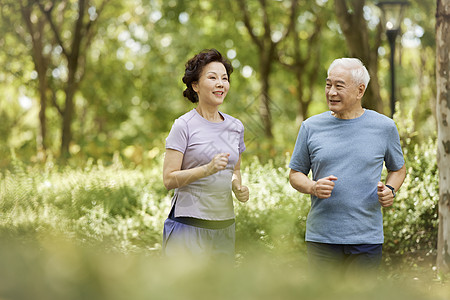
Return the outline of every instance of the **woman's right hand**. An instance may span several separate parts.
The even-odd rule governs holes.
[[[225,169],[228,163],[229,158],[230,154],[228,153],[221,153],[214,156],[210,163],[207,164],[207,171],[209,175],[211,175]]]

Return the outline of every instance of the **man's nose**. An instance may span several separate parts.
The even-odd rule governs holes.
[[[332,86],[329,91],[329,94],[333,95],[337,94],[337,91],[335,87],[333,86]]]

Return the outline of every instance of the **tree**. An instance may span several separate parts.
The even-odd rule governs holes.
[[[25,27],[20,26],[16,26],[13,31],[18,38],[20,40],[26,43],[31,41],[31,55],[33,63],[39,79],[37,87],[40,99],[39,120],[40,128],[37,137],[37,147],[38,153],[44,152],[47,147],[46,143],[47,127],[46,113],[45,112],[47,108],[48,88],[49,90],[46,73],[49,62],[49,51],[45,54],[43,50],[46,43],[45,39],[47,27],[46,27],[42,18],[38,18],[33,12],[31,3],[24,4],[24,1],[14,2],[4,3],[2,10],[2,19],[9,24],[19,24],[18,18],[22,17]]]
[[[69,155],[69,145],[72,139],[72,132],[71,127],[75,112],[74,109],[74,96],[84,75],[84,71],[86,59],[86,53],[90,45],[90,43],[95,33],[93,25],[102,11],[108,0],[103,0],[97,10],[95,4],[87,0],[79,0],[76,6],[77,10],[75,15],[71,37],[66,40],[63,37],[63,22],[62,13],[69,5],[69,11],[72,7],[68,1],[64,1],[57,5],[53,3],[46,5],[38,1],[40,10],[44,13],[53,33],[58,46],[60,47],[67,64],[67,78],[64,89],[65,95],[64,107],[59,106],[55,101],[54,103],[62,117],[62,121],[61,154],[63,157]]]
[[[104,0],[100,3],[90,0],[64,0],[60,2],[39,0],[21,0],[19,2],[13,1],[6,4],[11,6],[13,12],[19,9],[25,26],[25,31],[15,29],[26,44],[31,44],[29,46],[37,74],[40,103],[39,117],[40,121],[40,134],[38,146],[38,150],[46,150],[47,125],[46,115],[48,103],[50,100],[61,116],[61,143],[60,150],[62,158],[69,155],[69,146],[72,139],[72,121],[75,115],[74,98],[84,74],[87,50],[95,33],[94,25],[103,9],[109,0]],[[59,96],[58,91],[63,91],[64,97]]]
[[[365,0],[335,0],[335,6],[336,16],[346,40],[348,50],[350,56],[359,58],[366,65],[371,77],[371,81],[366,92],[364,107],[375,110],[381,113],[383,112],[383,105],[380,93],[380,88],[378,78],[378,49],[381,44],[381,39],[382,29],[381,24],[378,24],[374,37],[371,42],[367,22],[364,18],[364,12]]]
[[[437,264],[439,269],[444,272],[450,272],[450,167],[450,92],[448,88],[450,84],[449,69],[450,71],[450,61],[449,57],[450,49],[450,0],[437,0],[436,25],[436,50],[437,98],[436,111],[438,131],[438,153],[439,183],[439,227]]]
[[[257,46],[259,59],[259,68],[261,87],[261,100],[259,112],[262,120],[266,138],[273,139],[270,105],[270,96],[269,98],[270,83],[269,79],[272,69],[272,63],[277,59],[276,49],[278,44],[285,39],[294,28],[296,12],[298,7],[298,0],[292,0],[291,3],[288,16],[289,16],[288,24],[284,28],[284,32],[278,37],[274,39],[274,33],[271,22],[272,19],[269,15],[269,10],[266,0],[259,0],[259,4],[261,11],[261,16],[262,20],[259,20],[263,27],[261,36],[256,34],[257,30],[251,19],[247,1],[243,0],[239,0],[239,9],[242,10],[243,16],[243,21],[254,44]]]
[[[278,58],[281,64],[293,72],[296,80],[295,89],[299,106],[298,113],[299,118],[303,120],[309,117],[308,109],[313,99],[313,90],[320,74],[319,70],[321,62],[320,44],[321,40],[321,35],[326,18],[325,14],[328,9],[314,2],[311,2],[301,6],[302,10],[297,18],[308,19],[312,19],[311,22],[295,26],[290,35],[286,40],[286,47],[279,47]],[[307,4],[312,6],[305,8]]]

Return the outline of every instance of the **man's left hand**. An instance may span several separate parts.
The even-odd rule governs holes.
[[[388,207],[392,205],[394,200],[394,196],[392,192],[392,190],[387,187],[380,181],[377,186],[377,191],[378,199],[382,207]]]

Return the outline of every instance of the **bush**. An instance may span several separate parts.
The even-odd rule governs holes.
[[[89,245],[102,243],[107,250],[124,252],[149,251],[157,255],[161,246],[163,222],[169,212],[172,192],[167,192],[162,183],[162,157],[158,157],[150,168],[126,168],[118,161],[108,166],[90,161],[82,168],[67,168],[59,169],[50,161],[44,166],[25,166],[16,160],[10,170],[3,171],[0,175],[0,232],[4,235],[38,239],[42,236],[56,234]],[[250,188],[250,201],[246,203],[235,202],[237,220],[236,243],[238,256],[244,257],[250,252],[263,250],[268,253],[283,253],[300,260],[305,259],[304,239],[306,218],[310,207],[309,196],[298,193],[289,185],[289,155],[262,165],[257,159],[244,158],[242,174],[244,183]],[[385,252],[388,262],[406,254],[422,259],[435,256],[437,239],[438,180],[434,140],[430,139],[425,143],[415,144],[409,138],[403,137],[407,169],[407,177],[392,208],[384,209],[385,243]]]
[[[406,163],[407,173],[405,180],[392,207],[384,210],[385,245],[383,249],[393,258],[400,256],[411,256],[413,264],[427,259],[430,263],[435,263],[438,231],[439,178],[436,157],[436,142],[435,137],[429,137],[424,140],[420,141],[417,133],[412,131],[411,116],[401,118],[401,112],[397,117],[401,120],[397,122],[401,139]]]
[[[289,185],[289,172],[288,165],[290,157],[286,155],[285,159],[277,162],[271,161],[263,165],[255,158],[249,162],[243,171],[243,183],[249,185],[250,199],[247,203],[236,203],[237,225],[236,241],[238,251],[250,251],[254,247],[271,252],[304,252],[304,240],[306,216],[309,210],[309,196],[300,194]]]
[[[27,167],[15,160],[12,169],[1,174],[0,197],[0,209],[1,213],[0,230],[4,235],[38,239],[43,236],[52,235],[64,236],[69,239],[75,238],[81,244],[107,244],[110,249],[116,249],[124,252],[154,249],[159,249],[162,230],[162,221],[171,202],[166,193],[162,193],[165,189],[159,177],[162,166],[156,160],[154,167],[147,170],[127,169],[118,163],[105,167],[101,164],[94,165],[91,161],[84,169],[57,169],[51,161],[44,167]]]

